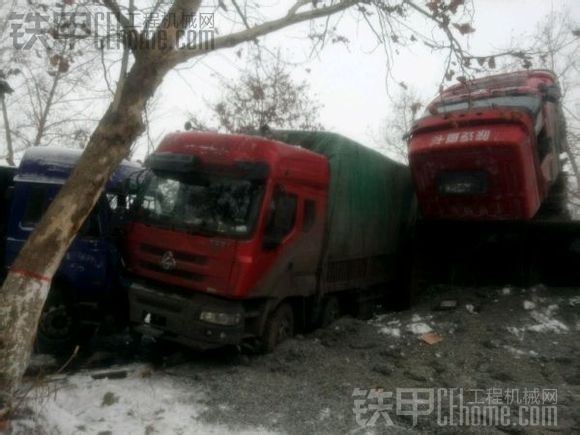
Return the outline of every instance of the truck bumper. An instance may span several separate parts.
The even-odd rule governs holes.
[[[244,310],[241,302],[224,299],[209,295],[197,293],[185,296],[161,291],[139,283],[133,283],[129,290],[130,320],[133,330],[142,334],[172,341],[202,350],[220,347],[233,344],[240,344],[244,336]],[[206,322],[200,319],[202,312],[221,313],[241,319],[234,325],[223,325]]]

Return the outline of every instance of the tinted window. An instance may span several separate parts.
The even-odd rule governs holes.
[[[48,207],[48,193],[46,187],[42,186],[30,186],[25,212],[20,224],[24,227],[35,227],[38,222]]]
[[[47,186],[31,186],[29,192],[24,215],[21,221],[21,226],[27,228],[34,228],[40,220],[50,204],[49,192]],[[98,237],[100,234],[100,226],[98,216],[98,204],[86,220],[79,232],[80,237]]]
[[[288,235],[294,227],[296,218],[297,198],[296,194],[287,193],[280,190],[276,192],[272,202],[268,223],[266,229],[266,234],[275,235],[282,238]]]
[[[508,107],[512,107],[523,108],[528,110],[535,114],[538,112],[541,106],[541,100],[539,96],[531,95],[508,95],[495,97],[474,99],[448,103],[443,103],[436,106],[437,113],[445,113],[459,111],[465,111],[471,109],[484,109]],[[430,116],[431,114],[427,111],[425,115]]]

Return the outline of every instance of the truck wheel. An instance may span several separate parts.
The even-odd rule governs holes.
[[[262,341],[263,341],[263,348],[264,352],[269,353],[273,351],[278,344],[293,336],[294,330],[294,315],[290,304],[284,303],[275,310],[266,323]]]
[[[341,311],[339,301],[337,297],[331,296],[324,301],[321,313],[320,320],[320,326],[324,328],[328,326],[337,320],[341,317]]]
[[[67,296],[65,292],[57,288],[52,288],[40,318],[36,340],[36,350],[41,353],[58,354],[63,354],[72,351],[80,338],[80,320],[72,302]]]

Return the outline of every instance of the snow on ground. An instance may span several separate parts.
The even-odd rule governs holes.
[[[539,285],[526,289],[517,289],[506,287],[499,289],[498,294],[502,299],[510,298],[523,299],[520,306],[523,310],[519,311],[520,314],[511,316],[509,323],[504,325],[505,329],[520,341],[524,341],[527,332],[560,334],[569,332],[571,328],[558,318],[560,304],[564,303],[571,307],[580,306],[580,296],[575,296],[567,299],[549,298],[539,294],[546,294],[546,287]],[[398,339],[415,336],[420,336],[432,332],[442,332],[452,335],[457,327],[448,323],[446,314],[457,310],[459,307],[435,310],[431,315],[420,315],[416,313],[411,315],[403,316],[397,313],[393,313],[376,316],[369,322],[377,327],[379,333]],[[477,315],[481,307],[472,303],[463,304],[468,314]],[[505,349],[516,355],[526,355],[535,356],[534,352],[521,351],[510,345]],[[579,331],[580,325],[571,326]],[[500,299],[493,299],[493,303],[498,303]]]
[[[249,433],[319,434],[356,433],[449,433],[450,427],[441,427],[435,414],[422,416],[416,425],[408,416],[389,412],[395,426],[387,427],[383,422],[369,428],[359,426],[353,413],[353,390],[379,388],[392,393],[398,388],[446,388],[523,390],[528,387],[558,390],[558,428],[543,428],[572,434],[580,425],[580,366],[580,314],[577,304],[579,289],[517,288],[468,288],[435,286],[424,293],[412,310],[382,313],[369,321],[344,317],[331,326],[289,340],[270,355],[197,353],[174,347],[158,346],[152,341],[145,341],[138,355],[127,357],[126,337],[104,338],[94,341],[91,349],[67,367],[67,376],[49,377],[48,387],[36,389],[32,412],[16,423],[23,429],[13,433],[117,435]],[[127,377],[120,379],[92,379],[97,370],[127,370]],[[35,374],[47,364],[56,368],[41,373],[51,373],[62,365],[43,358],[37,360]],[[510,433],[514,428],[497,426],[481,433]]]
[[[125,379],[104,379],[96,380],[91,376],[94,372],[79,373],[47,384],[41,388],[35,389],[30,400],[30,405],[36,417],[34,422],[20,421],[15,430],[33,426],[42,427],[43,433],[56,434],[88,433],[95,434],[137,434],[141,435],[166,434],[263,434],[270,433],[258,427],[249,429],[228,427],[224,425],[203,423],[197,419],[208,407],[203,403],[206,393],[195,381],[151,371],[148,365],[134,365],[120,367],[129,373]]]
[[[551,304],[543,307],[538,305],[547,302],[545,298],[533,297],[534,301],[526,300],[523,303],[523,308],[528,312],[529,316],[533,322],[519,327],[513,326],[507,326],[507,330],[521,340],[524,339],[526,331],[531,331],[539,333],[547,333],[549,332],[558,334],[569,332],[569,327],[560,320],[556,318],[559,308],[558,304]]]
[[[422,335],[433,331],[432,326],[428,323],[433,316],[421,316],[417,314],[413,315],[407,324],[403,325],[400,319],[396,319],[388,320],[396,314],[389,314],[377,316],[369,322],[377,326],[379,333],[387,335],[396,338],[400,338],[402,335],[402,329],[414,335]]]

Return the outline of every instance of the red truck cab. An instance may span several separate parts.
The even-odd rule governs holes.
[[[550,71],[537,70],[495,75],[458,84],[445,90],[429,104],[424,116],[416,122],[410,133],[408,147],[409,161],[422,215],[427,219],[475,220],[482,221],[515,220],[528,220],[534,217],[562,176],[560,157],[565,145],[565,125],[559,102],[560,92],[555,75]]]
[[[324,157],[304,149],[259,137],[189,132],[167,136],[146,164],[151,170],[143,189],[126,242],[128,266],[136,278],[131,291],[131,317],[134,323],[142,322],[141,331],[155,336],[160,330],[173,335],[175,341],[203,348],[205,336],[208,346],[239,343],[246,331],[259,330],[265,321],[263,302],[275,303],[289,294],[308,293],[312,288],[307,282],[315,280],[320,253],[329,178],[328,162]],[[290,276],[279,271],[292,271],[292,282],[283,282]]]

